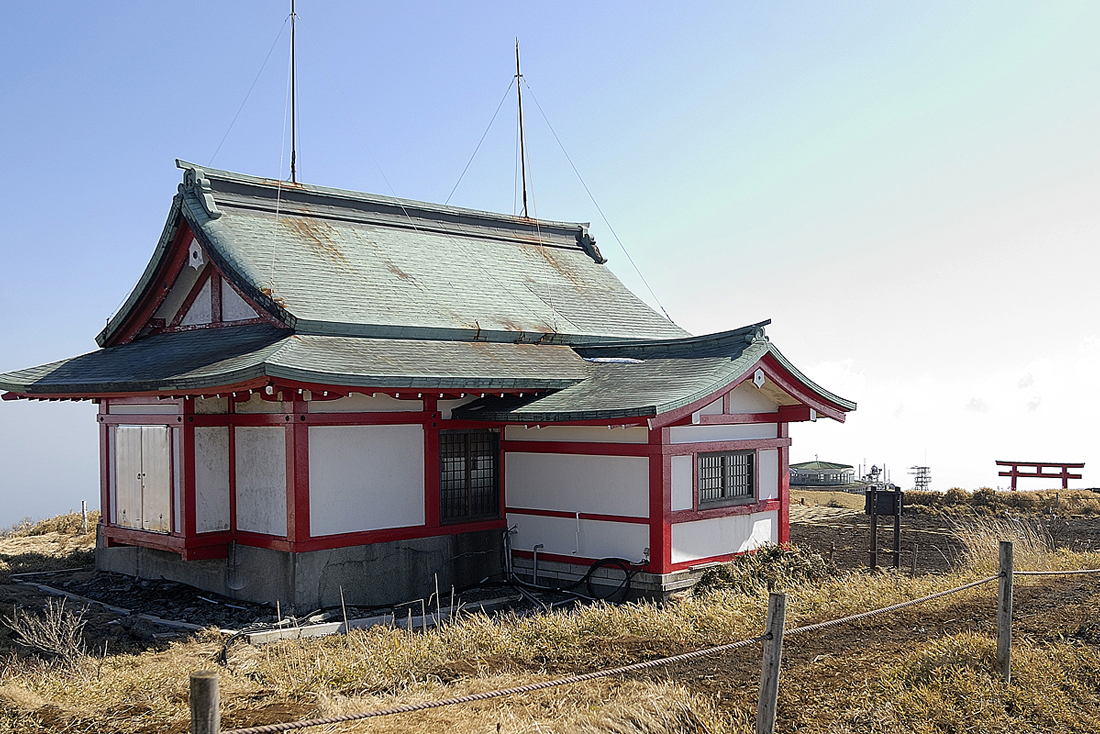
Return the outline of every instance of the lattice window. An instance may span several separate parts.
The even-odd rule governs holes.
[[[744,452],[710,453],[698,455],[698,488],[700,505],[711,503],[724,503],[751,500],[755,495],[754,451]]]
[[[491,517],[499,517],[500,511],[498,434],[481,430],[480,432],[440,432],[440,516],[443,523]]]

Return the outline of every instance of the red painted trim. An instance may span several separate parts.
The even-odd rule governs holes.
[[[176,329],[180,327],[181,322],[188,312],[215,271],[214,266],[208,262],[201,272],[171,321],[167,325],[164,330],[168,331]]]
[[[675,563],[670,565],[670,572],[680,571],[700,566],[727,562],[733,559],[742,553],[732,553]]]
[[[236,454],[235,426],[229,425],[227,428],[228,435],[229,493],[229,527],[231,532],[237,531],[237,487]],[[230,400],[229,410],[232,411],[234,406]]]
[[[195,462],[196,455],[194,425],[189,421],[185,421],[181,428],[181,474],[183,485],[183,493],[181,506],[182,512],[183,526],[180,531],[186,537],[194,536],[197,532],[197,500]],[[195,407],[193,401],[185,401],[182,410],[186,415],[181,417],[191,418]]]
[[[102,528],[103,536],[108,542],[108,546],[132,545],[178,553],[182,552],[185,546],[184,538],[172,535],[107,525]]]
[[[781,506],[781,499],[768,499],[743,504],[723,506],[705,509],[683,510],[672,512],[670,516],[670,524],[676,524],[716,518],[749,514],[779,510]]]
[[[130,342],[139,334],[161,305],[180,272],[187,262],[188,246],[193,236],[192,230],[181,214],[178,218],[177,230],[170,246],[170,254],[161,264],[150,281],[146,291],[140,296],[138,304],[131,312],[115,335],[103,346],[108,347]]]
[[[769,354],[762,359],[759,364],[765,373],[766,377],[790,395],[805,405],[816,410],[818,414],[828,417],[843,423],[848,409],[828,402],[812,393],[799,382]]]
[[[661,447],[665,455],[685,455],[703,452],[738,451],[766,449],[776,449],[789,446],[791,442],[791,438],[776,438],[774,439],[756,439],[669,444]]]
[[[503,518],[472,523],[444,525],[437,527],[420,526],[386,529],[315,537],[305,542],[300,542],[287,549],[297,552],[304,552],[420,538],[454,535],[463,533],[505,528],[505,522]],[[265,547],[264,542],[278,540],[268,536],[259,536],[253,541],[244,544]]]
[[[790,500],[789,481],[790,477],[789,470],[789,447],[781,447],[778,451],[778,467],[779,499],[780,503],[778,537],[780,543],[786,543],[790,542],[789,527],[789,516]],[[779,427],[779,435],[783,438],[789,438],[789,424],[783,422]]]
[[[501,440],[502,449],[508,452],[519,453],[580,454],[586,455],[609,456],[644,456],[659,453],[659,448],[648,444],[565,442],[539,441],[509,441]]]
[[[584,520],[636,524],[650,524],[649,518],[645,518],[630,516],[597,514],[580,512],[579,519]],[[577,513],[563,511],[526,508],[506,507],[505,513],[571,519],[577,519]]]
[[[424,496],[426,525],[434,528],[440,526],[440,479],[441,475],[439,433],[440,415],[438,411],[437,398],[424,398],[427,414],[422,416],[424,432]],[[498,459],[498,467],[504,463]]]
[[[655,573],[666,573],[671,559],[671,458],[657,453],[669,439],[669,430],[662,428],[649,431],[649,444],[645,447],[654,451],[649,457],[649,496],[650,558],[649,569]]]
[[[433,414],[438,422],[438,413],[427,411],[380,412],[372,413],[308,413],[305,422],[316,425],[383,425],[421,423],[432,418]]]
[[[287,475],[288,539],[292,542],[301,542],[310,539],[309,451],[308,440],[308,425],[306,419],[307,404],[301,398],[287,404],[294,412],[286,417],[292,419],[287,429]]]
[[[1048,468],[1052,467],[1063,468],[1084,468],[1085,462],[1052,462],[1008,461],[996,460],[995,464],[999,466],[1014,467],[1024,466],[1029,467],[1044,467]]]
[[[798,381],[769,354],[750,367],[739,377],[712,393],[687,405],[660,415],[652,419],[651,423],[653,427],[673,425],[715,401],[719,395],[727,395],[742,383],[750,379],[757,369],[762,369],[767,378],[794,398],[800,401],[804,407],[813,408],[820,414],[843,423],[847,409],[827,402],[811,392]],[[790,421],[801,419],[782,416],[778,420]],[[724,404],[727,410],[729,401],[725,400]],[[776,418],[767,422],[776,422]]]
[[[741,424],[764,423],[777,423],[780,419],[780,413],[776,412],[770,413],[732,414],[716,415],[718,414],[708,414],[699,416],[698,425],[722,425]]]
[[[101,424],[108,425],[158,425],[177,426],[184,422],[183,416],[179,415],[151,414],[153,415],[102,415],[98,416],[98,420]]]
[[[211,319],[212,323],[219,324],[223,321],[222,316],[222,285],[224,280],[215,266],[216,276],[212,279],[211,286]]]
[[[99,425],[100,453],[100,525],[108,525],[111,514],[110,489],[111,468],[110,443],[110,433],[113,429],[102,423]],[[104,401],[99,404],[99,411],[101,415],[106,413],[109,405]]]
[[[570,555],[563,555],[551,553],[544,553],[540,551],[538,559],[587,567],[602,559]],[[533,551],[518,550],[514,550],[513,555],[518,557],[527,558],[533,558]],[[651,573],[657,573],[651,569],[654,564],[650,564],[643,566],[642,570]],[[634,559],[624,559],[632,562]]]

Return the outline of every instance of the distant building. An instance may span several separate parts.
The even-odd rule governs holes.
[[[851,465],[815,460],[808,462],[790,464],[790,485],[795,486],[836,486],[854,483],[855,475],[854,469]]]

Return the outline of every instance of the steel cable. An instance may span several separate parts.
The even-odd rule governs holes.
[[[846,623],[911,606],[963,591],[989,582],[998,579],[1000,576],[990,576],[964,585],[916,599],[910,600],[893,605],[837,619],[790,629],[784,631],[784,636],[815,631],[831,627],[839,626]]]
[[[1082,570],[1047,571],[1014,571],[1014,576],[1042,576],[1065,575],[1071,575],[1094,574],[1100,573],[1100,569],[1086,569]]]
[[[433,701],[405,705],[370,711],[296,722],[281,723],[226,731],[222,734],[272,734],[315,726],[319,726],[403,713],[408,713],[524,693],[651,668],[729,651],[770,639],[770,635],[766,634],[757,637],[669,657],[544,682]],[[784,636],[815,631],[882,614],[929,601],[973,588],[998,579],[1000,575],[994,575],[957,587],[893,605],[833,620],[795,628],[784,631]],[[1026,572],[1034,575],[1053,572]]]
[[[554,680],[440,700],[411,704],[372,711],[341,715],[304,721],[267,725],[227,731],[222,734],[270,734],[316,726],[326,725],[402,713],[407,713],[458,704],[480,701],[534,691],[636,671],[688,660],[741,648],[766,640],[768,635],[761,636],[669,657]]]

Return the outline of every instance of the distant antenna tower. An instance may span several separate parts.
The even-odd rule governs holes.
[[[910,468],[909,473],[913,475],[914,479],[914,486],[917,491],[927,491],[931,483],[931,476],[930,467],[926,466],[914,466]]]

